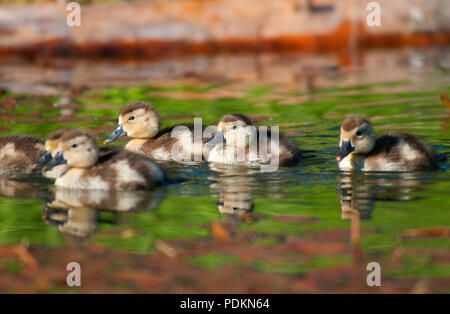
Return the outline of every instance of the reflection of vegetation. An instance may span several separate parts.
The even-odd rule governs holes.
[[[53,228],[47,228],[43,222],[41,217],[42,213],[42,202],[38,200],[17,200],[4,198],[0,198],[0,238],[1,244],[20,243],[24,241],[36,244],[40,243],[50,247],[61,246],[64,242],[57,229]]]
[[[116,248],[145,252],[153,249],[155,240],[160,239],[177,239],[201,237],[206,237],[209,233],[203,226],[208,222],[215,220],[219,217],[219,213],[212,211],[210,207],[213,203],[210,198],[190,196],[192,197],[183,197],[181,202],[179,197],[169,197],[165,199],[157,210],[153,212],[144,212],[136,214],[129,214],[121,217],[122,222],[129,228],[140,230],[141,234],[129,238],[127,237],[106,235],[108,230],[117,229],[117,226],[112,226],[109,224],[100,224],[99,229],[99,234],[92,237],[94,241]]]
[[[219,269],[228,265],[235,265],[241,262],[239,257],[231,255],[217,254],[208,254],[210,255],[199,256],[193,257],[189,259],[189,263],[210,269],[215,270]]]
[[[327,257],[315,258],[304,260],[299,257],[300,262],[287,264],[259,262],[253,263],[253,266],[258,269],[268,272],[301,275],[305,273],[309,270],[331,266],[334,266],[351,263],[351,258],[347,257]]]
[[[249,263],[245,263],[237,256],[221,254],[210,254],[202,256],[196,256],[189,259],[189,263],[213,270],[217,270],[224,267],[240,264],[244,264],[267,272],[291,274],[300,275],[309,270],[323,267],[347,264],[351,262],[351,258],[347,257],[326,257],[305,259],[299,256],[297,262],[293,263],[256,262]]]
[[[64,126],[95,128],[106,124],[113,126],[116,122],[103,122],[100,118],[116,119],[121,105],[136,100],[150,101],[155,105],[162,116],[194,114],[202,115],[204,124],[216,121],[225,113],[236,112],[266,116],[269,124],[288,123],[309,123],[306,125],[283,127],[282,130],[295,130],[308,135],[294,138],[301,147],[311,150],[310,157],[298,167],[279,174],[254,175],[257,182],[253,190],[254,214],[264,217],[249,224],[235,226],[238,231],[261,233],[282,238],[290,235],[307,237],[314,232],[349,229],[349,222],[341,219],[340,204],[336,188],[337,171],[334,159],[338,134],[337,128],[343,115],[358,112],[373,118],[375,127],[390,124],[405,128],[413,125],[418,128],[407,130],[425,137],[442,152],[448,150],[449,129],[441,128],[442,105],[439,101],[440,90],[450,93],[449,87],[428,91],[385,93],[373,92],[373,88],[400,86],[406,82],[395,82],[391,84],[364,85],[345,88],[330,88],[306,93],[277,93],[281,98],[263,98],[275,93],[274,86],[260,86],[246,91],[245,98],[220,98],[208,97],[196,99],[157,97],[154,92],[176,92],[211,93],[227,85],[193,87],[189,86],[114,88],[88,92],[73,100],[81,107],[76,112],[76,117],[81,119],[69,122],[47,122],[59,118],[60,109],[50,106],[58,99],[22,97],[8,93],[0,96],[0,100],[17,96],[19,104],[13,109],[2,109],[3,114],[15,114],[8,120],[3,120],[0,125],[11,129],[5,133],[26,133],[44,137],[51,131]],[[217,173],[193,166],[170,169],[175,177],[180,176],[190,181],[170,187],[158,210],[114,215],[107,212],[100,213],[98,229],[90,240],[118,250],[145,252],[153,251],[155,240],[202,239],[211,236],[207,224],[223,219],[217,208],[217,190],[209,189],[210,178]],[[448,248],[448,238],[415,239],[403,241],[400,236],[403,230],[439,226],[448,226],[450,222],[448,192],[450,186],[448,174],[444,171],[420,175],[420,179],[428,182],[421,190],[409,192],[415,198],[404,202],[377,200],[370,219],[361,222],[362,233],[361,248],[388,259],[396,247]],[[21,200],[2,197],[0,201],[0,244],[29,242],[55,248],[66,243],[56,227],[45,225],[42,220],[42,201],[34,199]],[[283,264],[262,261],[244,265],[270,272],[300,274],[310,269],[349,262],[348,257],[313,257],[305,263]],[[404,268],[388,273],[394,276],[449,276],[449,266],[437,266],[426,260],[414,260],[407,257]],[[186,262],[216,270],[225,265],[245,264],[238,256],[214,253],[204,256],[196,256]],[[271,219],[273,215],[284,215],[316,217],[318,221],[301,223]],[[252,243],[257,246],[271,246],[280,243],[274,237],[256,239]],[[279,105],[280,99],[314,94],[314,98],[302,98],[298,103]],[[21,271],[18,267],[10,263],[6,267],[11,272]],[[184,119],[162,121],[166,126]],[[348,106],[346,105],[381,102],[367,106]],[[269,192],[275,186],[279,186],[276,197]],[[36,112],[42,113],[39,119],[28,114]],[[124,235],[125,230],[138,230],[138,232]],[[263,101],[267,106],[253,106]]]
[[[6,268],[9,273],[14,274],[19,274],[22,269],[22,265],[16,260],[7,260],[3,262],[3,264]]]
[[[406,277],[422,276],[423,277],[434,277],[447,276],[450,272],[450,265],[436,265],[430,256],[425,256],[417,255],[415,256],[406,256],[402,258],[403,267],[395,270],[390,270],[387,275],[393,278]]]

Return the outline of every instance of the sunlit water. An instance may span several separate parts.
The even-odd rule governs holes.
[[[3,134],[26,133],[44,138],[51,131],[63,126],[90,128],[102,140],[113,128],[121,105],[134,100],[151,101],[165,119],[164,125],[185,121],[192,122],[193,116],[202,116],[204,124],[214,123],[226,112],[239,112],[250,115],[261,124],[280,125],[282,130],[304,150],[304,158],[298,166],[267,174],[254,169],[233,168],[219,169],[206,163],[194,165],[164,164],[174,184],[149,192],[127,193],[82,192],[58,189],[38,174],[12,180],[4,177],[0,182],[0,244],[25,244],[33,254],[33,248],[55,249],[65,247],[87,253],[86,260],[93,256],[87,248],[98,245],[114,251],[165,255],[171,260],[167,247],[177,250],[183,257],[177,261],[202,270],[206,276],[225,267],[241,267],[294,280],[314,270],[348,265],[360,273],[369,261],[379,261],[392,291],[412,291],[416,289],[434,292],[449,291],[448,229],[450,224],[449,165],[444,157],[450,150],[450,114],[438,97],[442,90],[450,95],[448,70],[443,67],[442,50],[373,52],[360,66],[349,65],[331,69],[322,65],[301,70],[297,79],[270,80],[266,74],[261,80],[222,79],[209,85],[207,76],[197,80],[178,78],[149,86],[141,82],[131,87],[117,79],[111,88],[104,86],[71,95],[70,104],[58,103],[59,96],[67,93],[67,88],[48,84],[51,88],[62,91],[60,95],[22,94],[16,90],[24,84],[41,84],[38,79],[7,83],[9,90],[2,97]],[[335,159],[340,121],[348,113],[363,113],[372,121],[377,134],[390,131],[407,131],[421,136],[433,146],[441,157],[440,169],[432,172],[406,173],[345,173],[338,171]],[[284,286],[261,291],[276,292],[338,291],[346,286],[326,285],[296,289]],[[169,276],[171,287],[160,290],[130,288],[129,290],[170,292],[193,291]],[[243,244],[273,248],[249,257],[238,247]],[[183,244],[186,239],[207,248],[200,253],[183,253],[191,244]],[[40,260],[42,267],[64,272],[65,266]],[[140,267],[115,260],[114,267],[141,271]],[[320,249],[303,250],[296,243],[303,240]],[[277,65],[280,73],[289,73],[290,62]],[[2,267],[12,276],[10,262],[7,258]],[[217,239],[227,244],[211,245],[208,239]],[[292,249],[278,253],[275,248],[284,245]],[[380,55],[390,56],[398,62],[384,61]],[[220,292],[235,291],[225,283]],[[396,280],[411,280],[405,285],[396,285]],[[333,62],[335,56],[324,56],[323,61]],[[244,241],[241,236],[250,232],[252,236]],[[13,289],[15,284],[5,285],[2,289]],[[346,246],[343,250],[335,250],[341,244]],[[276,259],[274,254],[282,254],[284,258]],[[109,282],[106,274],[100,281]],[[275,77],[277,72],[270,64]]]

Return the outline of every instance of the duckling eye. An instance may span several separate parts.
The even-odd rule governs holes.
[[[73,144],[72,143],[71,148],[76,148],[77,146],[77,144]]]
[[[233,130],[234,130],[238,127],[235,125],[230,128]]]
[[[131,121],[135,120],[135,115],[134,117],[133,115],[129,117],[128,120]]]
[[[362,131],[358,130],[356,133],[356,136],[361,136],[362,135]]]

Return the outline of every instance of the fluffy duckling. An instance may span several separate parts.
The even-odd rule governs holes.
[[[58,145],[58,151],[54,158],[46,164],[46,169],[50,169],[55,166],[61,164],[67,164],[68,168],[60,176],[56,178],[55,185],[70,188],[109,190],[140,190],[149,189],[161,185],[166,182],[166,177],[164,171],[152,161],[145,157],[119,148],[110,150],[109,152],[102,155],[93,137],[88,133],[81,131],[74,130],[74,131],[65,132]]]
[[[147,103],[138,101],[125,106],[120,110],[117,128],[105,139],[104,143],[115,141],[119,138],[126,135],[132,138],[124,148],[130,151],[139,153],[157,160],[169,160],[182,161],[172,155],[172,150],[177,143],[177,149],[181,149],[188,152],[194,152],[195,150],[193,143],[193,126],[188,124],[176,125],[160,130],[160,118],[154,107]],[[176,137],[172,136],[172,132],[176,127],[180,127]],[[194,160],[193,155],[189,153],[188,160]],[[198,153],[200,161],[202,152],[200,147]]]
[[[0,138],[0,175],[24,174],[31,173],[34,162],[45,152],[44,144],[42,140],[33,137],[22,135],[14,135],[10,136],[7,136]]]
[[[49,134],[45,142],[45,147],[46,151],[40,156],[34,164],[33,167],[34,170],[43,168],[56,154],[58,145],[61,138],[66,132],[70,132],[70,129],[63,128],[54,131]],[[66,170],[67,166],[66,164],[60,164],[62,165],[57,165],[51,169],[43,172],[44,176],[51,179],[56,179],[62,172]]]
[[[207,160],[214,163],[220,163],[240,165],[257,166],[273,162],[279,160],[277,166],[290,166],[298,164],[302,154],[301,150],[291,141],[284,137],[281,133],[275,134],[269,127],[266,134],[262,134],[260,128],[258,131],[247,116],[240,114],[226,114],[220,120],[218,126],[218,131],[213,139],[207,142],[207,145],[215,145],[209,152]],[[267,135],[267,141],[264,143],[262,136]],[[278,135],[278,146],[276,142],[276,135]],[[240,155],[239,151],[243,152]]]
[[[437,163],[435,155],[431,147],[421,140],[411,134],[399,133],[395,133],[383,135],[376,138],[369,122],[357,115],[352,115],[345,118],[341,126],[339,148],[336,158],[339,163],[339,169],[344,170],[383,171],[407,171],[424,170],[437,168]]]
[[[75,131],[72,129],[63,128],[54,131],[49,134],[45,142],[45,146],[46,152],[42,155],[38,159],[33,166],[33,169],[39,169],[44,168],[49,161],[54,157],[58,151],[58,146],[60,141],[65,133]],[[48,170],[43,172],[44,176],[50,179],[55,179],[61,175],[69,166],[66,164],[59,164]],[[99,147],[100,156],[107,154],[114,150],[121,149],[117,147]]]

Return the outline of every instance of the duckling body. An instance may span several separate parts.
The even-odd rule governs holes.
[[[374,171],[413,171],[434,169],[438,167],[435,155],[431,147],[423,141],[413,135],[404,133],[391,133],[375,138],[373,131],[369,122],[357,116],[353,115],[346,118],[343,122],[341,127],[340,148],[336,157],[339,163],[339,169],[348,171],[351,170]]]
[[[260,153],[263,148],[258,144],[256,145],[256,149],[252,150],[247,147],[245,150],[244,158],[240,161],[237,157],[237,149],[224,143],[222,147],[219,145],[214,146],[209,153],[207,160],[208,162],[235,165],[241,165],[254,166],[256,167],[262,164],[266,164],[271,161],[265,157]],[[279,161],[279,166],[292,166],[297,165],[301,158],[301,151],[293,142],[283,137],[280,138],[279,149],[270,150],[272,143],[270,139],[271,134],[269,132],[268,137],[269,137],[266,150],[267,154],[270,158],[272,152],[278,155]],[[259,131],[257,137],[259,143]]]
[[[286,138],[280,133],[274,133],[270,127],[264,132],[255,128],[249,118],[241,114],[227,114],[219,120],[218,130],[223,136],[224,142],[213,140],[207,143],[207,145],[214,141],[216,142],[214,147],[210,150],[207,159],[209,162],[236,165],[259,166],[265,164],[271,163],[277,160],[277,166],[292,166],[298,164],[301,157],[301,151],[293,142]]]
[[[185,124],[176,125],[160,130],[160,118],[154,107],[147,103],[143,102],[134,102],[122,108],[119,114],[119,121],[118,126],[104,142],[110,142],[115,140],[122,136],[128,135],[132,139],[126,144],[125,149],[137,153],[142,154],[156,160],[167,161],[172,160],[177,161],[181,161],[178,156],[173,156],[172,152],[176,149],[176,151],[182,150],[189,153],[187,155],[189,160],[195,160],[193,155],[195,151],[193,138],[194,134],[193,125]],[[201,148],[197,154],[201,155]]]
[[[33,137],[22,135],[14,135],[10,136],[7,136],[0,138],[0,175],[24,174],[31,173],[34,162],[39,158],[39,156],[45,152],[44,144],[42,140]]]
[[[163,184],[167,181],[164,171],[151,160],[141,155],[119,148],[108,147],[109,151],[105,151],[101,154],[94,140],[89,134],[79,131],[67,132],[61,139],[61,143],[57,146],[59,151],[48,165],[52,167],[58,164],[67,164],[69,168],[56,178],[55,185],[68,188],[85,189],[114,190],[142,190],[149,189]]]
[[[180,124],[174,126],[168,127],[158,132],[153,138],[147,139],[133,139],[126,144],[125,148],[127,150],[145,155],[156,160],[167,161],[174,160],[172,153],[175,144],[179,144],[179,149],[185,149],[190,152],[193,150],[193,142],[192,135],[194,131],[193,125],[187,124]],[[172,137],[172,130],[177,127],[183,128],[178,138]],[[189,153],[189,161],[193,157]]]

